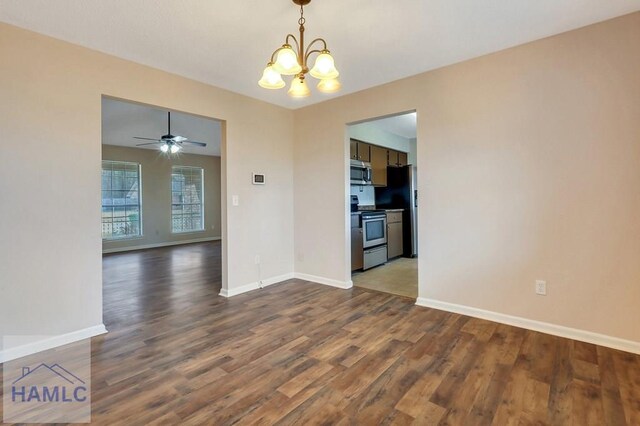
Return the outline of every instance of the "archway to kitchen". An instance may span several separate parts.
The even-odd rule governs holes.
[[[347,214],[350,232],[351,276],[354,286],[416,299],[418,295],[418,200],[417,175],[418,171],[417,152],[417,112],[413,110],[347,124],[349,146],[349,172],[347,182],[349,201]]]

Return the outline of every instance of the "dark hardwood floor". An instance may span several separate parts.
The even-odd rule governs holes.
[[[92,340],[93,423],[106,425],[187,424],[329,424],[506,425],[513,424],[592,425],[640,425],[640,357],[614,350],[431,309],[416,307],[410,299],[356,288],[348,291],[295,280],[227,299],[218,296],[220,284],[220,247],[217,242],[104,256],[105,322],[110,333]]]

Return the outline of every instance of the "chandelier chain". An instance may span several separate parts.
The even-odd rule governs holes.
[[[302,4],[300,7],[300,18],[298,22],[300,26],[302,26],[304,25],[306,21],[304,17],[304,9]]]

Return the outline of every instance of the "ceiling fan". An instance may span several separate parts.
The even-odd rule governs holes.
[[[185,137],[171,134],[171,114],[168,110],[168,130],[166,135],[162,135],[160,139],[140,137],[134,137],[135,139],[155,141],[153,142],[137,144],[136,146],[142,146],[159,144],[161,152],[168,152],[175,154],[181,150],[183,144],[190,144],[205,148],[207,144],[202,142],[192,141]]]

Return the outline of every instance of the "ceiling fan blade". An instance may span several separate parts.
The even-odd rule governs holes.
[[[205,143],[195,141],[186,140],[181,142],[182,143],[186,143],[196,145],[201,147],[205,147],[208,145]]]
[[[161,142],[149,142],[151,143],[146,143],[136,144],[136,146],[140,146],[153,145],[161,144]]]
[[[178,142],[178,143],[183,142],[188,140],[188,138],[181,136],[177,135],[172,138],[173,141]]]
[[[162,141],[161,139],[153,138],[137,137],[133,137],[134,139],[147,140],[159,142],[163,142]]]

